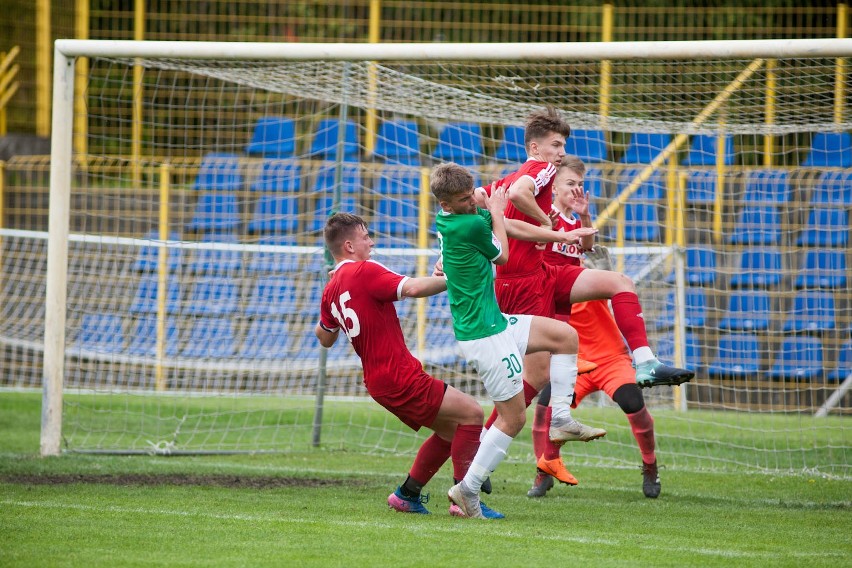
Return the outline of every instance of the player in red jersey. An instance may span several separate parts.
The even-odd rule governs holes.
[[[314,332],[324,347],[332,347],[342,330],[361,359],[365,386],[371,397],[415,431],[424,426],[434,431],[419,450],[406,480],[388,498],[389,507],[403,512],[430,513],[423,505],[428,499],[420,491],[448,459],[452,460],[455,482],[463,479],[479,447],[483,416],[482,408],[474,398],[427,374],[419,361],[408,351],[393,302],[409,297],[426,297],[445,291],[447,287],[444,276],[410,278],[394,272],[370,258],[373,243],[363,218],[347,213],[337,213],[328,219],[324,232],[325,241],[336,263],[333,275],[323,291],[319,320]],[[483,505],[483,515],[498,518],[503,516]]]
[[[619,331],[626,339],[636,365],[636,382],[641,387],[682,384],[695,376],[692,371],[667,366],[658,361],[649,345],[641,306],[632,280],[625,275],[603,270],[589,270],[573,265],[553,266],[543,263],[544,245],[509,239],[510,261],[496,270],[495,290],[501,310],[507,313],[519,313],[554,317],[557,306],[599,299],[610,299]],[[570,133],[569,126],[553,106],[531,113],[525,124],[525,142],[528,158],[521,168],[496,184],[509,186],[510,203],[505,212],[506,219],[516,219],[544,227],[551,227],[552,185],[558,167],[565,155],[565,139]],[[525,357],[525,398],[528,405],[548,380],[548,354],[535,354]],[[605,431],[578,427],[576,422],[554,415],[549,430],[550,439],[557,443],[569,441],[588,441],[604,435]],[[561,481],[574,478],[565,469],[560,459],[552,463],[553,469],[542,463],[543,469]],[[489,428],[496,416],[493,412],[485,426]]]
[[[578,377],[571,406],[575,408],[586,395],[601,390],[617,403],[626,416],[641,453],[643,478],[643,491],[646,497],[657,498],[661,488],[657,470],[655,451],[654,420],[646,407],[641,390],[636,383],[634,371],[629,353],[606,300],[593,300],[570,305],[568,311],[563,307],[557,308],[556,318],[573,326],[579,335],[580,357],[597,363],[597,368]],[[553,185],[554,201],[551,213],[554,230],[569,233],[579,227],[593,227],[589,210],[588,193],[584,191],[585,166],[581,160],[573,156],[565,156],[557,171]],[[533,420],[533,446],[537,460],[546,462],[560,457],[560,447],[549,440],[548,432],[550,388],[546,385],[540,393]],[[544,262],[557,266],[582,264],[583,251],[592,251],[594,244],[594,234],[581,239],[581,247],[556,243],[548,246],[544,254]],[[532,487],[527,494],[531,497],[542,497],[554,485],[552,476],[539,469]],[[595,256],[601,257],[601,268],[612,269],[608,256],[600,253],[599,246]]]

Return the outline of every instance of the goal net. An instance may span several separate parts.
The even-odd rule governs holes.
[[[845,60],[850,43],[840,42],[719,42],[683,44],[352,46],[58,42],[49,230],[42,217],[22,215],[3,230],[0,329],[5,386],[45,387],[42,450],[148,453],[294,451],[319,445],[363,451],[413,453],[425,435],[408,431],[366,395],[358,358],[343,339],[326,353],[312,334],[329,265],[321,240],[325,218],[334,210],[354,212],[367,219],[377,245],[374,257],[402,274],[427,275],[435,258],[434,203],[427,189],[430,167],[445,160],[462,163],[484,184],[501,177],[524,161],[523,124],[528,113],[550,103],[573,125],[567,151],[584,159],[599,241],[615,252],[616,268],[635,279],[652,346],[661,359],[697,370],[691,384],[643,391],[656,420],[658,449],[668,467],[850,475],[849,383],[851,310],[847,263],[852,201],[852,149]],[[446,295],[396,304],[411,349],[433,375],[487,402],[481,386],[454,346]],[[575,415],[611,432],[604,443],[565,449],[566,462],[632,467],[640,459],[623,413],[602,393],[586,400]],[[529,460],[531,443],[523,434],[513,446],[512,459]],[[27,190],[23,181],[10,163],[8,192]]]

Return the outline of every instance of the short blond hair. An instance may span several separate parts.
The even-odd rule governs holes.
[[[567,169],[581,177],[585,176],[586,167],[583,161],[579,157],[571,155],[567,155],[562,159],[558,169]]]
[[[430,176],[430,190],[438,202],[445,202],[454,196],[473,189],[474,185],[474,179],[471,173],[461,165],[450,162],[436,166],[433,170]]]

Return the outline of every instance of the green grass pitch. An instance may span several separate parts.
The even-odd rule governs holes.
[[[431,516],[404,515],[387,509],[385,498],[404,477],[412,456],[379,455],[333,447],[276,454],[190,457],[114,456],[70,454],[48,459],[38,457],[40,398],[36,393],[0,393],[0,566],[392,566],[746,566],[852,566],[852,482],[825,476],[661,470],[663,493],[656,501],[642,496],[639,468],[570,466],[581,483],[578,487],[557,486],[542,500],[525,497],[534,468],[517,460],[504,463],[494,477],[495,492],[486,502],[507,515],[506,520],[483,522],[449,517],[445,495],[452,471],[446,466],[429,485]]]

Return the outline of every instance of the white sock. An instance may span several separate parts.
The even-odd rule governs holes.
[[[496,426],[492,426],[486,433],[463,481],[467,489],[478,493],[485,479],[489,477],[506,456],[510,444],[513,438],[502,432]]]
[[[551,358],[550,366],[551,388],[551,394],[550,405],[552,409],[552,419],[558,423],[563,423],[571,419],[570,406],[577,378],[577,354],[553,354]]]
[[[649,346],[640,347],[633,351],[633,358],[636,365],[639,365],[647,361],[652,360],[656,358],[653,352]]]

